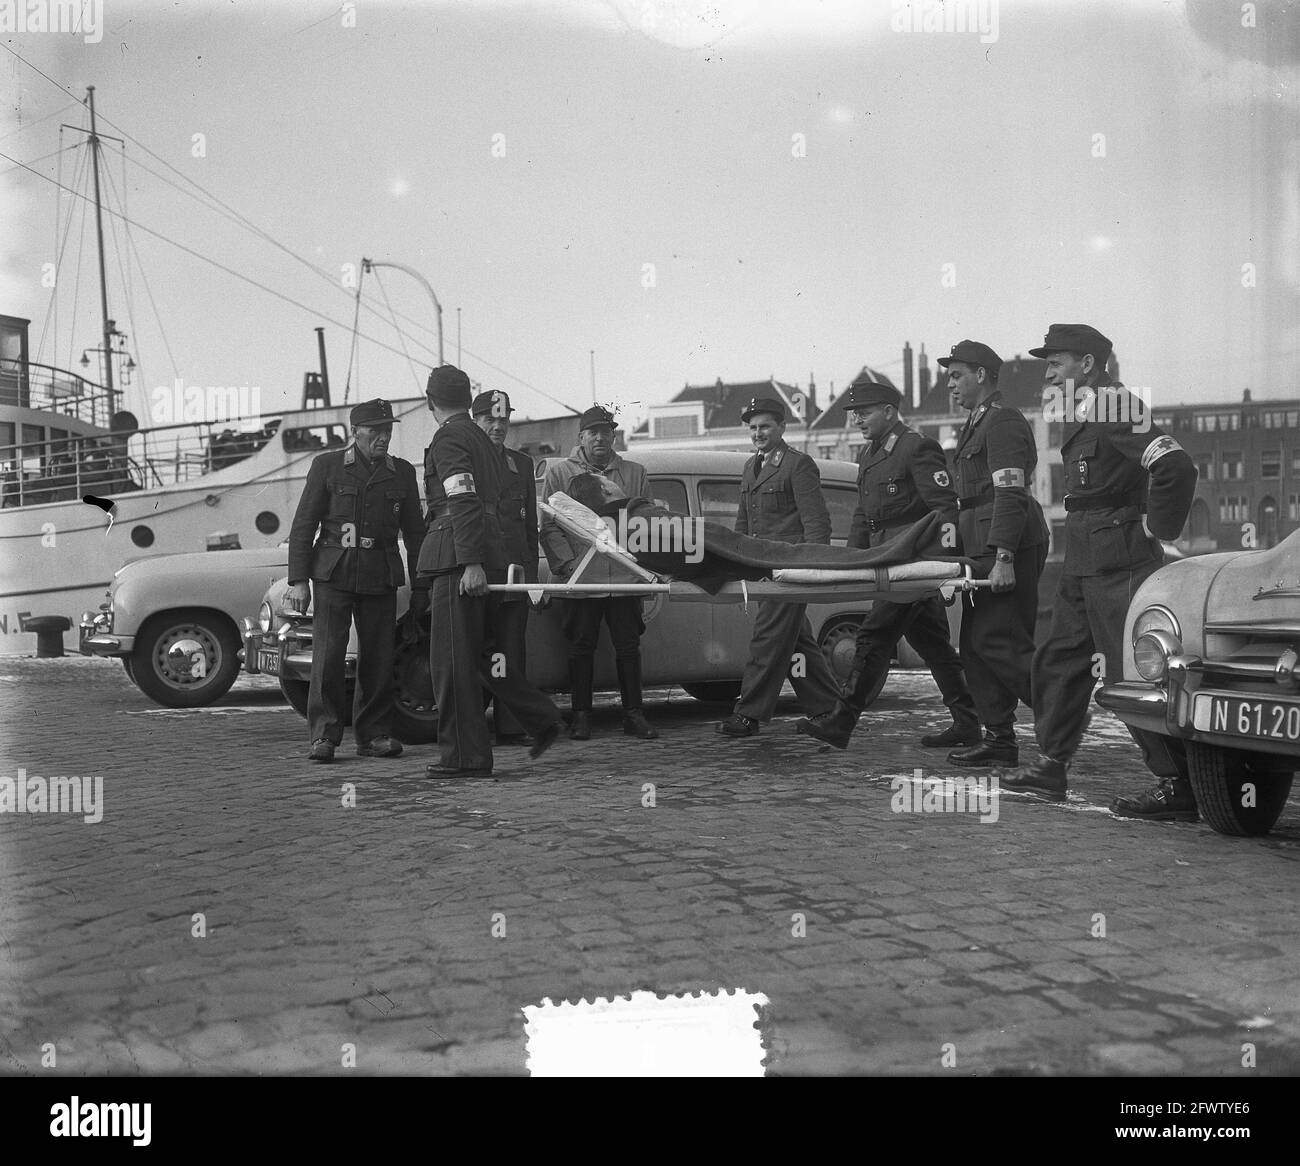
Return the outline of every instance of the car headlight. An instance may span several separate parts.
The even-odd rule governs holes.
[[[1156,628],[1142,634],[1134,643],[1134,656],[1135,668],[1142,679],[1151,682],[1161,682],[1167,675],[1169,658],[1182,652],[1181,642],[1170,632],[1162,628]]]
[[[269,602],[264,600],[261,604],[258,611],[258,625],[263,633],[270,633],[272,627],[273,617],[272,608]]]
[[[1139,639],[1150,631],[1164,631],[1172,635],[1176,640],[1181,640],[1181,628],[1176,617],[1169,609],[1163,606],[1155,605],[1144,610],[1133,624],[1132,641],[1135,647]]]

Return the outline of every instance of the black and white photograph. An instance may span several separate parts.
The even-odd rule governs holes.
[[[1078,1084],[1082,1143],[1249,1141],[1285,1111],[1266,1086],[1300,1069],[1300,169],[1300,2],[1291,0],[0,0],[0,1076],[44,1089],[22,1116],[46,1144],[166,1146],[163,1105],[132,1102],[163,1081],[561,1076],[879,1078],[902,1107],[922,1102],[902,1079],[1053,1078]],[[1014,1082],[985,1095],[1016,1105]]]

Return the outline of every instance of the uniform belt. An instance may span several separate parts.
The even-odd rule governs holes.
[[[443,502],[429,507],[427,519],[439,519],[449,516],[450,511],[448,502]],[[490,515],[498,516],[498,508],[496,503],[483,502],[482,505],[485,512]]]
[[[372,549],[377,545],[381,545],[383,541],[372,537],[359,537],[355,546],[351,547],[345,547],[341,541],[323,540],[320,545],[327,546],[338,547],[344,549]]]
[[[1104,509],[1117,509],[1127,507],[1141,507],[1143,499],[1137,496],[1120,494],[1101,494],[1084,496],[1068,495],[1063,499],[1066,512],[1099,510]]]
[[[916,520],[911,519],[886,523],[878,519],[867,519],[866,522],[869,530],[873,533],[878,533],[882,531],[894,529],[903,529],[911,525]]]
[[[978,494],[958,499],[957,505],[959,509],[967,509],[993,501],[995,496],[993,487],[989,486]]]

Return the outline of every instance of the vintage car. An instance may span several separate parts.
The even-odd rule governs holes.
[[[154,556],[133,560],[117,570],[100,611],[84,613],[80,627],[80,651],[87,655],[119,657],[134,683],[155,702],[170,707],[194,707],[213,703],[227,692],[240,673],[241,619],[259,604],[269,583],[287,570],[287,542],[278,547],[219,550]]]
[[[679,685],[700,701],[730,703],[739,695],[741,675],[748,658],[754,612],[738,605],[672,604],[659,594],[645,605],[646,632],[642,640],[643,677],[646,687]],[[637,449],[629,456],[645,465],[655,500],[675,511],[731,525],[737,512],[739,479],[749,455],[729,452]],[[246,620],[244,669],[278,676],[287,700],[305,716],[311,660],[311,620],[283,609],[287,580],[281,579],[268,591],[255,620]],[[394,733],[402,740],[416,744],[433,740],[437,722],[427,661],[427,641],[418,639],[400,618],[397,630],[397,711]],[[567,647],[555,605],[531,614],[526,649],[530,677],[545,690],[567,690]],[[815,636],[840,680],[847,678],[852,664],[856,631],[871,603],[809,604],[808,613]],[[823,489],[832,521],[832,541],[843,545],[857,501],[855,463],[818,460]],[[595,688],[606,691],[617,687],[613,654],[607,637],[603,637],[596,659]],[[899,660],[910,667],[920,662],[904,643],[899,649]],[[355,668],[355,634],[346,659],[350,676]],[[408,590],[399,593],[399,614],[405,612]],[[543,556],[539,573],[544,582],[550,576]],[[545,471],[545,458],[537,466],[539,485]],[[871,700],[886,682],[883,677]]]
[[[1274,548],[1202,555],[1167,564],[1151,575],[1136,592],[1126,616],[1123,680],[1102,687],[1096,701],[1124,721],[1147,746],[1163,751],[1192,783],[1202,817],[1218,832],[1233,835],[1266,834],[1284,809],[1300,759],[1300,534],[1298,530]]]

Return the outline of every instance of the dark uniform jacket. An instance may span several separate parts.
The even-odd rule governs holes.
[[[972,412],[953,453],[953,470],[960,511],[958,525],[963,553],[973,558],[992,557],[999,547],[1013,551],[1048,543],[1049,533],[1041,508],[1031,491],[1037,459],[1036,443],[1031,425],[1019,411],[1002,404],[1000,392],[994,392]]]
[[[524,582],[538,582],[539,544],[538,517],[534,462],[523,452],[506,447],[503,451],[506,463],[499,509],[500,524],[507,545],[509,562],[522,564],[524,570]]]
[[[344,449],[322,453],[313,459],[290,531],[288,577],[293,583],[314,579],[359,594],[378,594],[396,590],[406,581],[396,539],[402,535],[410,567],[415,568],[424,534],[415,469],[408,461],[389,455],[368,462],[351,444]]]
[[[1197,476],[1195,464],[1178,443],[1153,424],[1143,432],[1121,418],[1150,417],[1150,410],[1124,399],[1128,391],[1121,385],[1097,386],[1095,402],[1088,397],[1080,401],[1075,416],[1064,423],[1061,452],[1065,470],[1067,515],[1064,573],[1085,577],[1118,570],[1132,570],[1162,559],[1164,553],[1157,539],[1177,539],[1190,512]],[[1142,527],[1143,513],[1154,537],[1149,539]]]
[[[789,447],[782,441],[765,457],[761,470],[757,453],[746,464],[742,475],[739,508],[735,524],[735,532],[767,540],[795,543],[830,544],[831,522],[820,484],[820,474],[813,458]]]
[[[911,429],[900,420],[879,440],[868,444],[858,458],[858,504],[855,510],[847,545],[860,548],[879,545],[933,510],[955,534],[957,521],[957,496],[953,488],[943,451],[937,442]]]
[[[467,413],[452,416],[436,430],[425,456],[425,489],[427,505],[427,530],[416,567],[420,575],[429,576],[451,573],[467,565],[478,564],[499,579],[511,560],[499,515],[499,504],[503,493],[505,468],[501,454]]]

